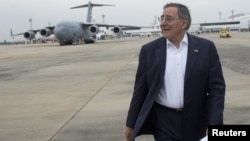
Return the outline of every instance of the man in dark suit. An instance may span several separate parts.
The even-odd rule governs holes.
[[[127,118],[125,135],[127,141],[134,141],[137,136],[144,134],[153,134],[156,141],[197,141],[206,135],[208,125],[223,124],[223,116],[225,96],[225,83],[221,65],[217,51],[214,43],[206,39],[194,36],[187,33],[191,23],[191,17],[188,8],[184,5],[177,3],[169,3],[164,6],[160,24],[163,36],[145,45],[141,48],[133,95],[130,105]]]

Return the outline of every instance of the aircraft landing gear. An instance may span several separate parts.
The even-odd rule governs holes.
[[[63,41],[58,42],[60,43],[60,46],[64,46],[65,45]]]
[[[72,45],[73,42],[71,41],[67,42],[63,41],[58,42],[60,43],[60,46],[68,45]]]
[[[95,43],[95,41],[91,39],[87,39],[83,41],[86,43],[84,44]]]

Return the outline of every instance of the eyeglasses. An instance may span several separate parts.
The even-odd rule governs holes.
[[[181,19],[180,18],[176,18],[171,16],[161,16],[161,20],[160,18],[161,21],[165,21],[169,23],[172,22],[177,19]]]

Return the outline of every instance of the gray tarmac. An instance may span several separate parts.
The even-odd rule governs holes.
[[[57,44],[29,45],[0,46],[0,140],[3,141],[125,141],[124,133],[126,116],[129,104],[132,94],[135,74],[138,61],[138,54],[141,46],[146,43],[156,38],[136,38],[134,39],[128,39],[99,41],[95,44],[85,44],[61,47]],[[227,86],[226,91],[225,114],[224,116],[225,124],[250,124],[250,75],[250,44],[249,46],[250,33],[240,33],[236,32],[232,34],[232,38],[220,39],[218,34],[196,35],[212,40],[216,44],[220,57]],[[152,136],[142,136],[137,138],[137,141],[152,141]]]

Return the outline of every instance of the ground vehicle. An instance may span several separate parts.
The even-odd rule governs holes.
[[[222,27],[220,31],[220,38],[231,38],[231,34],[228,32],[228,28],[226,27]]]

